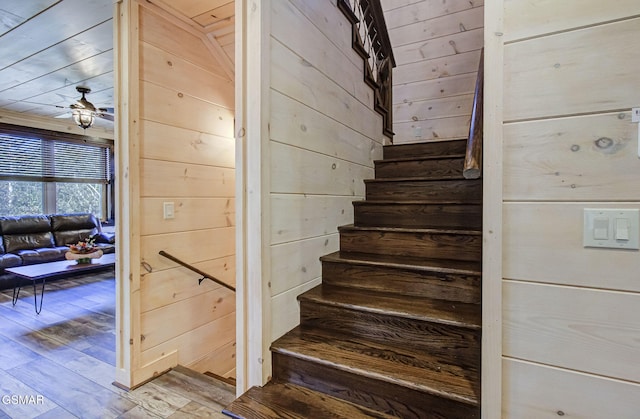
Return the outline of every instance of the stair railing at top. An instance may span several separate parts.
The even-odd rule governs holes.
[[[352,46],[364,60],[364,80],[374,91],[374,106],[377,112],[383,116],[383,130],[385,136],[393,140],[392,91],[392,70],[395,65],[391,44],[388,34],[381,4],[379,0],[337,0],[338,7],[352,24]]]
[[[209,279],[226,288],[234,292],[237,290],[233,286],[229,285],[222,281],[216,278],[211,276],[195,267],[189,264],[162,250],[158,254],[173,261],[184,267],[185,267],[197,273],[203,277],[198,280],[199,284],[205,279]]]
[[[471,121],[463,171],[463,176],[467,179],[477,179],[481,177],[482,165],[483,122],[483,89],[484,79],[483,75],[484,71],[484,49],[481,53],[478,71],[473,104]]]

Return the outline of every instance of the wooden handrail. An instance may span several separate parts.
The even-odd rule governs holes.
[[[464,178],[469,179],[476,179],[480,178],[482,169],[482,153],[483,131],[483,89],[484,79],[483,75],[484,71],[484,51],[482,49],[478,71],[470,126],[463,171]]]
[[[393,140],[392,93],[392,69],[396,66],[380,0],[337,0],[337,6],[352,24],[352,47],[364,59],[364,80],[374,91],[374,109],[383,116],[383,134]]]
[[[205,279],[209,279],[226,288],[234,292],[237,290],[233,286],[229,285],[222,281],[214,277],[213,277],[189,264],[162,250],[158,254],[169,259],[180,265],[189,269],[197,273],[203,277],[199,279],[199,284]]]

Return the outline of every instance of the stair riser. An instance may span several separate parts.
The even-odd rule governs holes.
[[[314,328],[342,334],[346,336],[360,338],[397,348],[412,348],[419,351],[425,351],[437,357],[445,362],[468,368],[478,365],[480,357],[480,332],[476,329],[470,329],[420,320],[390,315],[383,313],[367,312],[323,304],[301,298],[300,303],[300,310],[301,326]]]
[[[393,203],[386,204],[359,202],[354,204],[354,225],[360,226],[397,227],[432,228],[482,229],[482,205],[454,205],[397,204]]]
[[[480,276],[401,269],[344,263],[322,262],[322,280],[324,284],[365,290],[376,291],[401,295],[427,297],[451,301],[470,303],[481,303],[481,283]]]
[[[383,381],[366,378],[352,372],[335,369],[328,366],[278,353],[273,353],[273,375],[276,380],[285,381],[326,393],[335,397],[365,406],[372,409],[404,418],[463,419],[480,418],[480,407],[469,405],[432,394],[428,394],[396,384]]]
[[[383,151],[385,159],[414,157],[439,156],[457,154],[465,154],[466,150],[466,140],[455,140],[453,141],[442,141],[390,146],[385,146]]]
[[[340,229],[340,251],[347,252],[431,258],[438,258],[456,260],[479,261],[481,257],[481,235],[402,232],[367,230],[350,230]]]
[[[366,200],[402,201],[400,200],[451,201],[455,201],[471,203],[480,203],[482,198],[481,180],[450,180],[428,181],[418,181],[406,180],[408,181],[385,182],[366,181]]]
[[[464,163],[464,158],[448,158],[444,159],[423,160],[401,161],[391,161],[387,162],[383,161],[379,161],[375,163],[375,175],[376,179],[385,178],[427,177],[440,178],[450,177],[453,178],[458,178],[462,177],[462,171]]]

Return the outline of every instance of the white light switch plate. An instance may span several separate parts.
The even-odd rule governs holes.
[[[164,202],[163,205],[163,218],[166,219],[174,219],[175,215],[174,211],[175,207],[174,206],[174,202]]]
[[[629,249],[640,250],[640,209],[598,209],[584,208],[583,247],[597,247],[619,249]],[[622,224],[625,228],[623,232],[617,230]],[[622,239],[617,239],[616,236],[621,237],[628,237],[628,240]],[[606,239],[604,236],[605,224],[606,226]],[[624,222],[617,221],[624,220]]]
[[[640,122],[640,107],[638,108],[632,108],[632,122]]]

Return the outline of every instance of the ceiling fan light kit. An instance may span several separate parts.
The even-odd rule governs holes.
[[[96,108],[92,103],[86,100],[85,95],[91,92],[91,89],[86,87],[79,86],[75,88],[78,92],[82,94],[82,98],[76,103],[70,106],[73,110],[72,117],[75,123],[79,126],[84,129],[91,127],[95,119]]]

